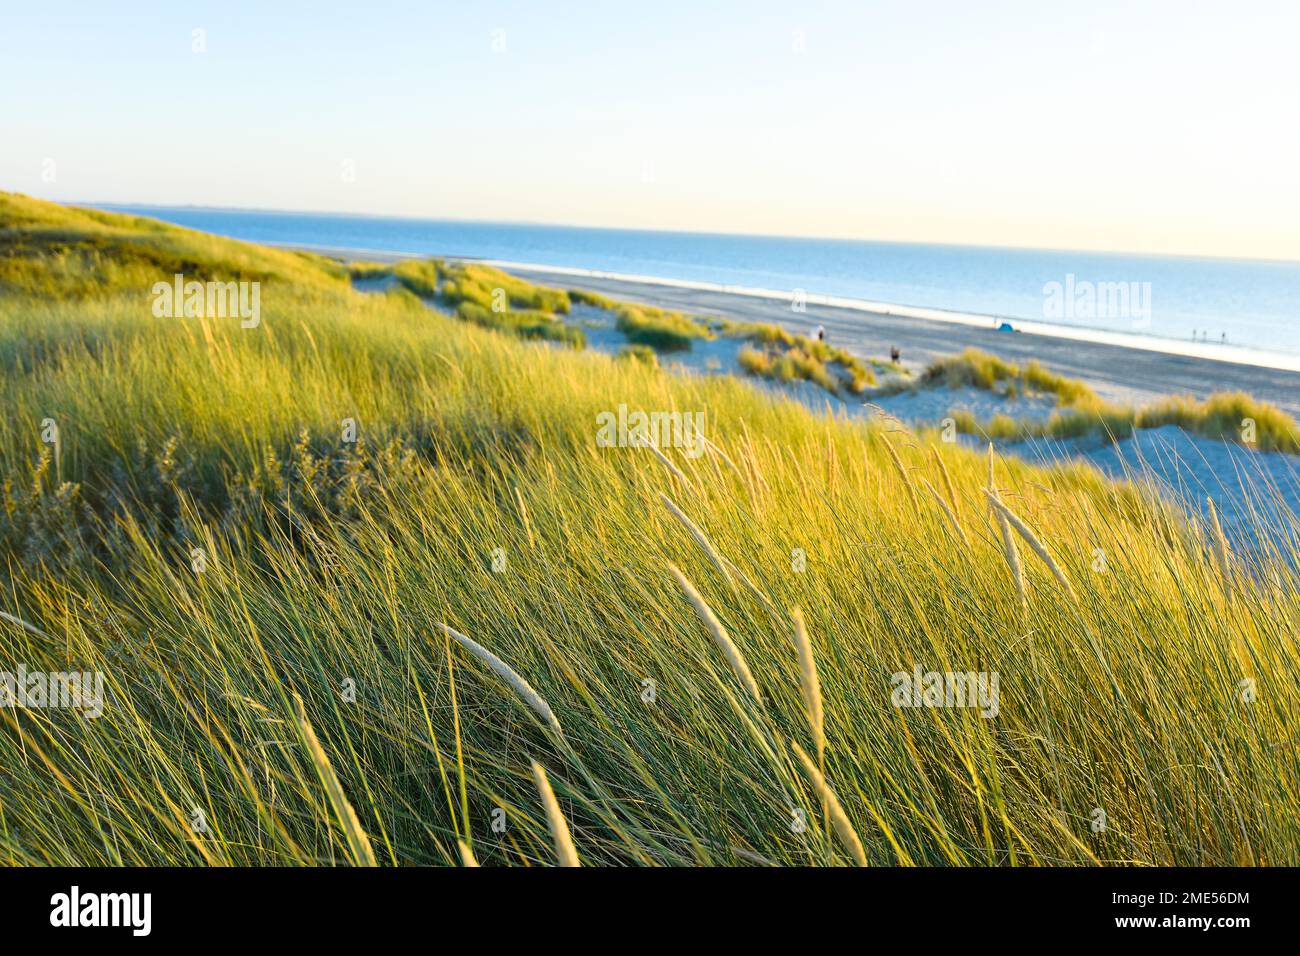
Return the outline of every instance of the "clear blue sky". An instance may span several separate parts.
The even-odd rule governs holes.
[[[0,187],[56,199],[237,206],[662,228],[1300,258],[1300,4],[1293,2],[869,2],[655,2],[255,3],[17,3],[0,0]],[[193,52],[195,29],[205,31],[206,52]]]

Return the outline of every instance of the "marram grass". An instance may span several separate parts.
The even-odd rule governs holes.
[[[432,312],[408,293],[355,294],[343,267],[99,213],[92,226],[54,206],[10,199],[11,242],[34,248],[31,230],[85,230],[95,254],[6,266],[21,279],[0,294],[0,670],[103,672],[107,704],[96,720],[67,709],[0,707],[0,861],[11,864],[333,865],[374,861],[380,865],[552,865],[564,858],[557,820],[583,865],[1300,865],[1297,546],[1292,514],[1264,487],[1247,488],[1259,515],[1278,515],[1250,549],[1233,542],[1230,589],[1216,558],[1218,534],[1183,511],[1079,465],[1048,470],[999,459],[996,486],[979,455],[918,435],[823,418],[732,379],[679,377],[650,366],[518,339]],[[137,232],[162,253],[265,273],[261,325],[152,317],[140,258],[113,259]],[[660,448],[671,471],[646,448],[598,448],[595,415],[618,407],[706,412],[709,453]],[[895,705],[890,676],[918,671],[997,673],[999,711]],[[982,494],[987,487],[1026,525],[1073,587],[1076,601],[1042,568],[1023,569],[1024,606],[1002,555],[1014,532]],[[497,667],[437,626],[452,621],[543,700],[564,731],[557,735]],[[944,493],[970,540],[957,545],[941,508],[912,498],[921,478]],[[729,656],[666,569],[678,566],[735,650]],[[561,788],[558,819],[539,788],[534,762]],[[704,535],[712,555],[660,498],[666,494]],[[41,439],[44,419],[58,423],[59,453]],[[809,724],[812,672],[821,716]],[[735,660],[763,692],[759,708]]]

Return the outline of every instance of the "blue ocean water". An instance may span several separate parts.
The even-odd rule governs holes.
[[[974,314],[1068,325],[1182,341],[1202,340],[1290,355],[1300,354],[1300,263],[883,242],[711,234],[176,207],[103,206],[214,233],[257,242],[489,259],[777,290],[793,290]],[[1127,304],[1116,292],[1122,282]]]

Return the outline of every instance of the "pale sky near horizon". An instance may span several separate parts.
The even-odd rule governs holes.
[[[942,2],[684,2],[278,3],[77,3],[0,1],[0,188],[67,201],[223,206],[646,228],[1300,259],[1299,3],[1291,2]],[[206,49],[196,53],[194,30],[202,30]]]

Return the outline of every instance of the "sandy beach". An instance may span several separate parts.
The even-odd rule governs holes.
[[[1020,365],[1035,359],[1057,374],[1084,381],[1105,400],[1139,406],[1172,395],[1188,395],[1201,400],[1216,392],[1244,392],[1300,418],[1300,372],[1256,365],[1027,332],[1006,333],[975,325],[827,305],[810,302],[803,313],[793,313],[787,301],[742,293],[577,274],[509,265],[506,271],[541,285],[598,292],[618,300],[645,303],[697,315],[725,317],[741,321],[775,323],[794,333],[809,335],[820,324],[826,328],[829,342],[865,358],[888,359],[893,346],[901,350],[901,365],[918,372],[932,360],[974,347]],[[392,262],[421,256],[366,250],[295,246],[300,249],[345,259]]]
[[[747,295],[592,277],[578,277],[516,268],[509,270],[535,283],[587,289],[622,300],[639,301],[700,315],[716,315],[747,321],[776,323],[792,331],[807,335],[819,324],[824,325],[831,342],[863,357],[888,359],[891,347],[900,348],[904,365],[917,370],[935,358],[974,347],[1017,363],[1036,359],[1055,372],[1087,382],[1105,400],[1140,405],[1177,393],[1202,398],[1219,391],[1243,391],[1300,417],[1300,372],[1290,371],[1027,333],[1008,333],[966,325],[893,315],[880,314],[809,303],[806,313],[793,313],[788,303]]]

